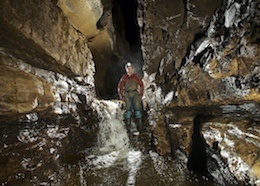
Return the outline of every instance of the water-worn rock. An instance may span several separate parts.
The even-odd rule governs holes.
[[[92,55],[89,50],[84,37],[71,26],[54,1],[36,1],[28,2],[3,0],[0,4],[1,8],[0,9],[1,15],[0,19],[1,25],[1,52],[9,53],[16,57],[17,57],[34,66],[72,76],[81,75],[92,75],[89,71],[92,67]]]
[[[209,122],[203,124],[202,132],[208,144],[213,148],[213,143],[216,142],[218,143],[219,152],[229,165],[234,165],[230,169],[237,179],[246,181],[246,179],[242,176],[247,174],[251,179],[251,184],[260,179],[259,168],[259,125],[255,122],[245,119],[241,119],[235,121],[228,118],[217,118]]]
[[[62,0],[56,1],[50,0],[44,1],[38,0],[25,2],[21,0],[12,1],[0,0],[0,62],[3,67],[0,74],[1,82],[1,114],[12,115],[45,109],[54,102],[56,113],[71,113],[78,123],[85,122],[86,118],[82,119],[78,114],[86,114],[84,108],[96,103],[93,97],[94,82],[97,88],[97,95],[106,96],[106,90],[110,89],[116,92],[117,79],[123,71],[124,55],[130,51],[132,45],[138,45],[138,59],[130,58],[139,66],[144,65],[145,96],[144,100],[147,104],[149,123],[152,127],[157,151],[163,155],[179,149],[188,155],[192,137],[193,118],[199,111],[196,106],[203,106],[207,112],[209,105],[217,105],[220,111],[216,113],[209,113],[213,116],[227,115],[232,120],[250,118],[252,123],[259,121],[260,116],[259,107],[259,76],[260,72],[259,61],[259,1],[237,1],[233,0],[223,1],[210,0],[204,1],[199,0],[187,1],[176,0],[172,1],[162,0],[137,0],[133,12],[135,30],[127,30],[133,28],[124,11],[131,7],[122,8],[125,4],[120,1],[109,1],[97,0],[81,1]],[[245,135],[247,137],[239,140],[251,145],[235,145],[236,157],[249,165],[249,171],[237,179],[243,180],[249,176],[251,180],[259,176],[259,167],[258,160],[255,156],[255,147],[248,141],[249,137]],[[39,162],[35,161],[29,164],[26,158],[23,165],[29,169],[37,168]],[[187,115],[176,111],[184,108],[192,107],[193,111],[186,110]],[[126,33],[138,33],[132,42]],[[54,175],[52,170],[44,170],[45,175],[49,176]],[[229,165],[233,168],[241,164],[230,161]],[[64,162],[70,162],[70,156],[64,156]],[[51,153],[55,153],[55,149],[50,148]],[[226,143],[229,139],[224,136],[226,141],[220,144]],[[226,132],[234,129],[226,128]],[[42,80],[39,76],[44,77],[46,81]],[[53,90],[56,96],[51,96]],[[167,115],[162,115],[167,109]],[[229,122],[223,125],[228,126]],[[213,136],[218,137],[214,132]],[[249,149],[253,152],[248,153]]]
[[[53,94],[51,90],[51,85],[49,84],[43,79],[24,72],[18,69],[6,66],[7,65],[0,65],[0,115],[12,115],[31,112],[44,110],[52,105],[55,99]]]
[[[1,97],[2,103],[1,115],[7,115],[18,113],[27,113],[33,111],[45,110],[53,103],[59,103],[60,95],[55,97],[51,94],[64,91],[56,81],[61,81],[61,75],[72,78],[78,76],[84,80],[76,80],[84,84],[92,85],[95,70],[92,55],[89,50],[84,36],[73,28],[54,1],[37,1],[24,3],[23,1],[17,1],[13,2],[4,0],[0,2],[0,9],[1,13],[0,20],[0,63],[15,68],[13,73],[4,73],[0,75],[7,81],[1,83],[11,82],[10,85],[2,87]],[[19,84],[13,84],[14,79],[19,80]],[[63,98],[67,97],[68,92],[63,92]],[[33,90],[28,86],[31,84]],[[42,78],[46,78],[45,82]],[[65,101],[73,101],[66,99]]]
[[[161,155],[169,155],[171,152],[171,147],[167,137],[167,131],[168,133],[166,126],[165,120],[165,116],[163,115],[161,115],[160,119],[157,123],[157,126],[154,131],[153,136],[154,140],[154,144],[156,148],[156,151]]]
[[[154,2],[139,0],[140,4],[138,22],[141,29],[142,50],[145,63],[144,67],[149,76],[156,74],[156,78],[155,82],[163,91],[164,96],[173,91],[175,93],[169,106],[187,106],[217,104],[226,104],[250,101],[259,102],[259,44],[255,39],[260,37],[255,33],[256,26],[259,22],[259,17],[255,18],[258,10],[257,3],[253,3],[230,1],[226,2],[216,1],[203,1],[203,3],[196,1],[188,1],[184,5],[182,1],[176,1],[170,5],[167,1],[152,1]],[[250,11],[243,7],[251,7]]]
[[[86,1],[82,0],[78,1],[64,0],[58,0],[58,5],[62,10],[66,16],[67,16],[71,23],[76,29],[81,31],[88,39],[97,35],[99,31],[97,27],[97,23],[98,21],[101,17],[103,13],[103,8],[100,0],[94,1]]]

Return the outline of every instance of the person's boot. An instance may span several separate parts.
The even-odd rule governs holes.
[[[143,128],[142,123],[142,118],[137,118],[137,129],[141,134],[142,130],[142,126]]]
[[[126,118],[126,125],[127,133],[130,133],[131,123],[131,118]]]

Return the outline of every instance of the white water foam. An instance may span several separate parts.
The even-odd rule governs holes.
[[[117,101],[96,100],[92,103],[92,107],[94,107],[101,117],[101,120],[99,124],[98,144],[99,148],[99,155],[91,155],[86,157],[86,165],[80,167],[80,174],[81,184],[84,185],[86,184],[84,177],[85,177],[84,172],[88,169],[99,172],[112,166],[117,162],[121,162],[127,159],[128,173],[128,177],[125,185],[135,185],[136,175],[142,162],[141,158],[142,154],[140,151],[131,150],[129,143],[129,138],[125,126],[123,119],[123,115],[124,111],[121,109],[122,103]]]
[[[128,186],[135,185],[136,177],[136,175],[139,169],[141,162],[142,162],[141,157],[142,154],[141,151],[129,151],[127,154],[127,158],[128,162],[129,172],[128,176],[127,183],[126,185]]]
[[[92,155],[87,157],[87,161],[88,165],[91,165],[95,167],[96,169],[107,168],[113,165],[117,159],[118,156],[120,152],[118,151],[114,151],[108,154],[97,156]]]
[[[123,122],[115,119],[107,119],[109,120],[104,120],[100,122],[99,127],[100,128],[99,131],[98,141],[99,143],[100,151],[109,151],[107,152],[114,151],[127,150],[129,147],[129,139]]]
[[[98,140],[100,151],[105,152],[117,151],[126,150],[129,148],[129,140],[123,119],[124,110],[121,109],[122,103],[118,101],[117,101],[95,100],[92,104],[92,105],[99,114],[100,117],[101,115],[101,120],[99,124],[99,129]]]

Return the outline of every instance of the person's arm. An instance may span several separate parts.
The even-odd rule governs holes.
[[[142,80],[140,79],[139,85],[140,87],[140,98],[142,99],[144,92],[144,85]]]
[[[136,79],[139,86],[139,90],[140,98],[144,97],[143,96],[144,90],[144,86],[143,82],[139,76],[137,75],[136,74]]]
[[[117,86],[119,96],[121,100],[124,100],[124,90],[125,80],[125,76],[123,76],[120,80],[118,84],[118,88]]]

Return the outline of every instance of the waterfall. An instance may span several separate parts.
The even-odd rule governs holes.
[[[124,120],[123,122],[124,114],[124,110],[120,108],[122,108],[124,102],[111,100],[110,101],[102,100],[93,100],[92,106],[98,113],[101,117],[101,121],[99,122],[98,145],[99,151],[98,155],[90,155],[85,158],[86,163],[81,170],[84,170],[80,172],[81,178],[81,184],[85,186],[85,180],[87,176],[83,172],[89,172],[88,168],[93,172],[99,172],[99,176],[101,174],[111,167],[115,166],[118,163],[126,161],[128,166],[123,171],[128,172],[127,185],[135,185],[136,175],[140,167],[142,154],[141,151],[137,151],[131,148],[128,135],[126,130]],[[111,178],[109,171],[105,177],[101,176],[104,180],[106,176]],[[107,183],[112,180],[108,181]]]
[[[129,139],[126,131],[124,122],[122,121],[120,121],[115,118],[109,118],[111,119],[101,121],[99,124],[99,129],[100,127],[99,134],[98,138],[99,137],[98,141],[99,143],[100,151],[108,151],[127,150],[129,147]]]
[[[98,145],[100,151],[108,152],[115,151],[127,150],[129,147],[129,140],[123,119],[124,114],[124,110],[122,108],[121,110],[123,102],[114,100],[94,100],[92,104],[92,105],[98,113],[101,118],[101,120],[99,124]]]

